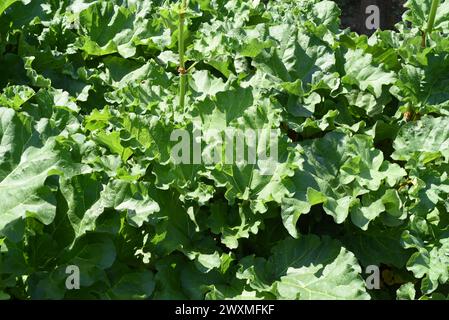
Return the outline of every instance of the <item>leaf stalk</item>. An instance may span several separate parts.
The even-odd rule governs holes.
[[[431,7],[429,16],[428,21],[427,28],[422,34],[422,46],[424,49],[427,45],[426,44],[426,35],[431,33],[433,31],[436,15],[440,2],[440,0],[433,0]]]
[[[180,65],[178,70],[180,78],[179,83],[179,103],[182,111],[184,111],[185,104],[186,84],[186,80],[187,73],[185,67],[185,35],[184,33],[185,17],[187,5],[187,0],[182,0],[179,10],[178,48]]]

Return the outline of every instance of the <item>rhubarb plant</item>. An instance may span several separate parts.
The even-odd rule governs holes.
[[[449,297],[449,0],[407,0],[403,19],[394,30],[378,30],[368,37],[340,27],[341,9],[331,0],[212,1],[118,0],[37,0],[0,2],[0,18],[0,299],[443,299]],[[422,48],[422,30],[427,44]]]

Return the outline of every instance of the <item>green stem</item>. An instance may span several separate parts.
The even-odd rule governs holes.
[[[440,1],[441,0],[433,0],[429,17],[427,28],[427,33],[430,34],[433,30],[434,25],[437,11]]]
[[[429,15],[427,27],[426,31],[423,31],[422,38],[422,47],[425,48],[426,46],[426,35],[431,33],[433,30],[434,25],[437,11],[438,7],[440,3],[440,0],[433,0],[431,7],[430,13]]]
[[[200,61],[196,61],[187,69],[187,73],[189,73],[199,62]]]
[[[179,100],[180,106],[182,111],[184,111],[185,102],[186,86],[186,81],[185,58],[185,49],[184,28],[185,16],[187,4],[187,0],[182,0],[181,6],[179,10],[179,16],[178,43],[179,59],[180,63],[179,72],[180,79],[179,86],[180,84],[179,93]]]

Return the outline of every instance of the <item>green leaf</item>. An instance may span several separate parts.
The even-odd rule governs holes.
[[[415,298],[416,292],[413,283],[408,283],[401,285],[401,286],[396,292],[397,300],[414,300]]]
[[[415,26],[421,28],[423,31],[427,25],[428,17],[429,17],[432,0],[408,0],[404,5],[408,10],[404,14],[404,20],[409,21]],[[437,14],[435,19],[434,30],[442,30],[446,32],[449,30],[449,19],[447,18],[449,14],[449,2],[446,0],[442,0],[438,8]]]
[[[449,278],[449,271],[448,267],[449,263],[449,239],[445,238],[439,240],[439,242],[434,245],[425,245],[410,233],[406,231],[403,235],[404,248],[414,248],[418,250],[410,258],[407,263],[407,269],[413,272],[414,276],[420,280],[422,277],[421,286],[421,291],[425,294],[429,294],[435,291],[440,283],[442,284],[447,282]]]
[[[6,1],[2,1],[4,2],[0,4],[0,15],[10,6],[14,3],[20,0],[4,0]]]
[[[286,276],[282,277],[280,282],[278,283],[277,288],[281,298],[288,299],[317,300],[341,300],[370,299],[364,288],[364,281],[357,276],[361,271],[357,264],[355,257],[343,249],[331,264],[329,264],[324,267],[321,265],[298,268],[288,268]],[[315,275],[320,272],[320,276]]]
[[[357,258],[363,266],[376,265],[382,264],[395,266],[397,268],[403,268],[411,255],[401,246],[401,238],[402,230],[396,227],[392,228],[381,227],[374,225],[370,225],[369,229],[366,231],[357,230],[355,229],[350,232],[347,232],[341,240],[347,249],[354,253]]]
[[[353,254],[349,252],[337,242],[326,237],[322,239],[313,235],[308,235],[296,240],[292,239],[283,240],[272,249],[273,254],[266,262],[264,259],[249,257],[243,260],[237,277],[247,280],[249,286],[260,292],[270,292],[282,299],[370,299],[366,292],[364,282],[360,276],[361,270]]]
[[[123,274],[121,278],[111,287],[107,293],[107,295],[113,299],[144,299],[150,297],[153,292],[155,285],[153,274],[149,271],[142,271],[138,272],[135,272]]]
[[[430,116],[426,116],[420,120],[406,124],[400,130],[394,142],[394,147],[395,151],[392,156],[395,160],[404,160],[406,161],[412,158],[415,154],[423,156],[428,154],[435,153],[449,157],[449,131],[448,127],[449,121],[448,117],[435,118]]]
[[[358,49],[359,50],[349,50],[345,55],[345,75],[342,79],[343,82],[350,85],[357,85],[362,90],[371,92],[377,99],[382,95],[383,87],[395,83],[396,78],[393,72],[384,72],[382,65],[377,66],[372,63],[372,56],[369,54],[364,54],[362,50]]]
[[[0,234],[7,234],[11,237],[15,238],[20,237],[13,229],[15,224],[27,217],[33,217],[45,224],[49,224],[54,220],[56,207],[54,196],[49,187],[45,185],[46,179],[52,175],[56,175],[69,177],[79,170],[79,166],[73,163],[69,152],[60,148],[57,142],[53,139],[49,139],[44,146],[40,148],[32,147],[26,148],[20,158],[20,162],[0,182],[0,210],[2,214],[0,217]],[[9,234],[11,232],[15,234]]]
[[[368,136],[360,135],[355,135],[351,137],[339,132],[332,132],[323,137],[304,144],[304,162],[291,180],[294,188],[295,194],[293,198],[285,198],[282,202],[282,215],[284,224],[291,235],[297,237],[296,222],[300,215],[308,213],[312,205],[323,203],[323,208],[326,213],[334,218],[335,223],[341,223],[346,220],[352,207],[357,205],[356,197],[367,194],[372,191],[377,191],[383,183],[391,186],[395,185],[400,178],[405,175],[405,171],[397,165],[384,160],[382,152],[372,147],[372,141]],[[363,210],[370,210],[372,216],[369,220],[375,218],[377,214],[383,211],[383,204],[377,203],[377,208],[364,209],[353,214],[353,217],[357,217],[356,224],[363,224],[360,219],[363,215]],[[320,198],[319,203],[314,198],[309,199],[309,194],[312,189],[319,192]]]

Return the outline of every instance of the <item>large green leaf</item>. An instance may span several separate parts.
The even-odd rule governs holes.
[[[405,175],[405,171],[397,165],[384,160],[382,152],[372,147],[372,141],[368,136],[360,135],[348,136],[342,133],[332,132],[322,138],[311,141],[304,144],[304,162],[301,167],[292,178],[292,182],[295,194],[293,198],[284,198],[282,204],[282,216],[284,224],[292,236],[297,236],[296,223],[300,215],[309,212],[312,206],[323,203],[323,208],[325,212],[333,217],[336,223],[342,223],[348,217],[351,207],[357,206],[358,201],[357,197],[367,194],[372,191],[377,191],[383,184],[394,186],[401,177]]]
[[[406,231],[403,235],[404,246],[407,248],[413,248],[417,250],[410,258],[407,263],[407,269],[413,272],[416,278],[422,278],[421,285],[421,291],[426,294],[434,292],[440,283],[442,284],[448,282],[449,272],[449,242],[447,238],[443,238],[438,243],[427,245],[421,240]]]
[[[296,240],[288,239],[282,241],[272,249],[273,253],[267,261],[260,258],[248,257],[242,261],[242,265],[238,275],[241,279],[246,279],[249,286],[260,292],[267,291],[282,299],[369,299],[369,295],[366,293],[364,281],[360,278],[361,269],[353,254],[349,252],[337,242],[327,238],[321,239],[317,236],[309,235]]]
[[[378,30],[368,37],[341,28],[341,12],[347,10],[347,1],[310,0],[306,1],[277,0],[189,1],[184,23],[186,92],[184,110],[179,103],[179,2],[154,0],[21,0],[0,0],[0,281],[0,299],[442,299],[448,298],[449,152],[448,144],[449,80],[448,0],[440,1],[434,31],[428,35],[425,49],[421,32],[426,28],[431,0],[408,0],[403,20],[392,30]],[[225,131],[229,130],[254,131],[278,143],[256,151],[256,161],[251,161],[251,140],[244,141],[244,151],[223,141]],[[172,137],[180,130],[189,136],[188,160],[178,164],[175,152],[180,145]],[[366,289],[363,278],[374,264],[382,270],[381,288],[374,290]],[[80,289],[67,290],[68,267],[80,270]],[[191,139],[201,130],[201,152]],[[233,151],[234,160],[224,162],[226,151]],[[217,161],[208,161],[215,151],[223,157]],[[273,150],[279,157],[267,157]]]
[[[0,183],[0,211],[2,212],[0,216],[0,233],[12,237],[19,237],[14,229],[15,224],[20,222],[26,217],[33,217],[45,224],[50,224],[54,219],[56,207],[55,199],[49,187],[44,184],[49,176],[55,175],[69,177],[75,174],[80,168],[74,163],[68,151],[63,149],[54,139],[49,139],[44,146],[40,148],[32,147],[26,148],[20,158],[20,162],[4,177]]]
[[[399,132],[397,137],[394,142],[395,151],[392,155],[394,159],[401,160],[409,160],[415,155],[419,155],[421,160],[425,163],[433,160],[439,156],[449,157],[449,131],[448,126],[449,122],[449,118],[445,117],[433,118],[435,117],[427,116],[422,119],[415,122],[411,122],[402,127]]]
[[[4,0],[0,5],[0,15],[10,6],[14,3],[20,1],[18,0]]]

